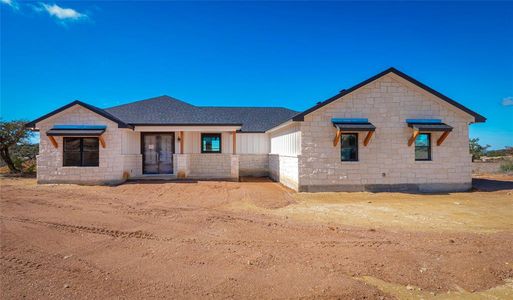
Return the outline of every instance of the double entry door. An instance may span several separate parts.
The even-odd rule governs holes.
[[[174,142],[174,133],[142,133],[143,163],[143,174],[173,174],[173,164]]]

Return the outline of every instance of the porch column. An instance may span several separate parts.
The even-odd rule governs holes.
[[[182,131],[181,130],[179,134],[180,138],[180,154],[184,154],[184,142],[185,144],[184,137],[184,132]]]
[[[173,155],[174,163],[174,173],[176,174],[177,178],[183,179],[188,177],[190,172],[190,155],[188,154],[175,154]]]
[[[239,180],[239,156],[237,155],[230,155],[230,166],[231,164],[230,172],[230,176],[232,179]]]
[[[236,131],[233,131],[232,133],[233,137],[233,141],[231,142],[233,142],[232,147],[232,154],[236,154]]]

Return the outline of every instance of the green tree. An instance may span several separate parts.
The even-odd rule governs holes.
[[[11,121],[6,121],[0,120],[0,156],[6,164],[11,172],[21,172],[21,164],[16,164],[15,161],[19,158],[14,158],[11,153],[13,147],[29,144],[29,139],[33,133],[24,126],[26,122],[21,120]]]
[[[478,159],[482,156],[485,155],[487,150],[490,146],[491,145],[487,145],[483,146],[479,144],[479,138],[472,138],[474,139],[470,139],[470,152],[472,155],[472,160]]]

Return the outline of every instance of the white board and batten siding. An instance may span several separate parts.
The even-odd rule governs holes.
[[[184,147],[184,152],[188,154],[196,154],[201,153],[201,132],[189,132],[185,131],[184,134],[184,138],[185,142]],[[231,140],[231,132],[221,132],[221,149],[222,153],[232,153]],[[179,148],[174,149],[178,154]],[[177,147],[179,147],[179,143],[177,141]],[[178,134],[180,133],[175,133]]]
[[[285,127],[279,129],[270,133],[270,154],[277,154],[285,156],[296,156],[301,154],[301,139],[300,124],[293,123]]]
[[[270,149],[269,140],[269,135],[266,133],[237,133],[236,141],[237,145],[237,154],[269,154]],[[141,154],[141,139],[140,132],[129,130],[124,130],[122,137],[122,154]],[[184,138],[185,142],[184,149],[184,153],[201,153],[201,132],[184,132]],[[232,153],[233,136],[231,132],[223,132],[221,137],[222,141],[222,153]],[[179,143],[177,138],[175,138],[175,153],[179,153]],[[179,133],[175,132],[176,137]]]
[[[266,133],[237,133],[236,141],[237,143],[237,154],[268,154],[270,149],[269,142],[269,135]],[[140,132],[129,130],[124,130],[122,137],[122,154],[141,154],[141,139]],[[201,153],[201,132],[184,132],[184,138],[185,142],[184,149],[184,153]],[[222,153],[232,153],[233,136],[231,132],[222,132]],[[180,146],[177,138],[179,133],[175,132],[176,137],[175,142],[175,153],[179,153],[179,148]]]
[[[121,150],[123,155],[141,154],[141,143],[140,132],[133,131],[129,129],[125,129],[122,133],[122,137],[121,141],[122,145]]]
[[[237,133],[236,137],[237,149],[237,154],[268,154],[270,149],[269,142],[269,138],[268,134],[264,133]]]
[[[264,133],[237,133],[236,136],[237,150],[236,148],[237,154],[269,154],[269,141],[268,134]],[[185,141],[184,150],[185,153],[201,153],[201,132],[184,132],[184,137]],[[221,135],[222,153],[228,154],[232,153],[233,135],[231,132],[222,132]]]

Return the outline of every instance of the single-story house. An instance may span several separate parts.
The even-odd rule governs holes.
[[[471,156],[469,152],[468,124],[486,121],[484,117],[401,72],[390,68],[302,112],[279,107],[214,107],[196,106],[167,96],[163,96],[102,109],[80,101],[75,101],[28,123],[27,127],[40,131],[40,151],[37,157],[37,174],[39,183],[64,183],[107,184],[118,183],[131,178],[146,178],[237,179],[241,176],[268,176],[297,191],[373,191],[396,190],[435,191],[463,191],[471,188]]]

